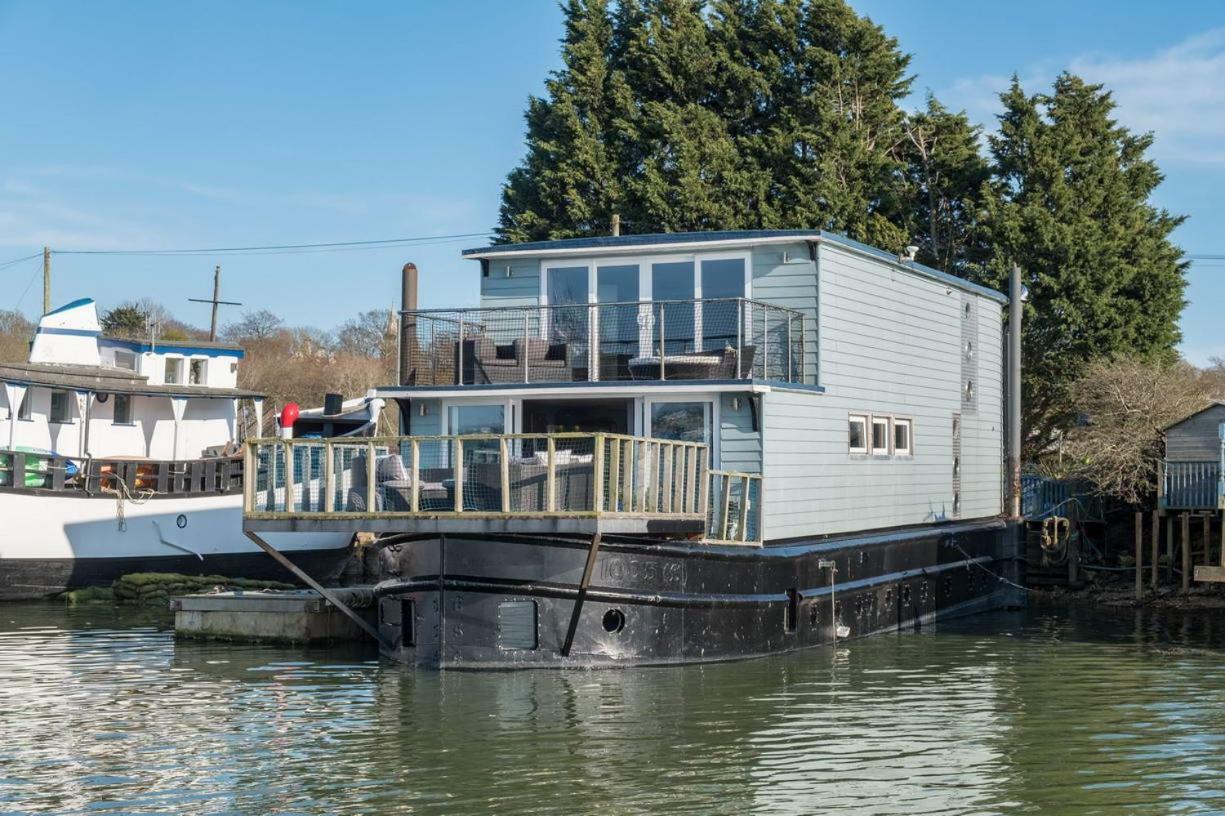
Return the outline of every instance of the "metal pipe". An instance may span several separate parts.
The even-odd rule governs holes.
[[[1007,423],[1009,504],[1009,516],[1014,519],[1021,519],[1021,458],[1022,436],[1021,407],[1021,388],[1022,320],[1023,304],[1020,266],[1014,263],[1011,268],[1010,277],[1008,315],[1008,355],[1007,386],[1008,400]]]

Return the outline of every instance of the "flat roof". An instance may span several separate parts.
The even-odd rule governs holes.
[[[263,395],[246,389],[183,385],[150,385],[144,376],[122,369],[99,366],[37,363],[0,363],[0,382],[102,393],[112,393],[148,396],[176,396],[202,398],[243,398],[262,399]]]
[[[1006,294],[949,273],[912,261],[899,261],[896,254],[860,242],[838,233],[822,230],[782,229],[778,230],[744,230],[688,232],[589,237],[500,244],[463,250],[463,257],[476,260],[512,257],[537,256],[541,257],[622,252],[628,250],[722,247],[797,242],[827,243],[870,256],[899,270],[925,277],[1004,303],[1008,300]]]

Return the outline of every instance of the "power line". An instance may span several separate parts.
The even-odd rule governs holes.
[[[184,255],[223,254],[237,255],[244,254],[293,254],[299,252],[355,251],[391,248],[399,246],[421,246],[433,242],[443,242],[484,237],[491,233],[481,232],[357,241],[279,245],[177,249],[88,250],[53,250],[53,254],[74,255]]]
[[[42,257],[42,251],[31,255],[0,263],[0,270],[23,262]]]

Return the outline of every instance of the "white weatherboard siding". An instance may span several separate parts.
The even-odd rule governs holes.
[[[828,243],[820,245],[818,259],[820,384],[827,390],[824,394],[777,390],[766,395],[763,413],[766,535],[772,539],[926,523],[953,516],[952,416],[961,410],[961,290]],[[996,515],[1000,510],[1000,446],[1002,431],[999,304],[979,296],[971,296],[977,302],[979,339],[977,411],[963,417],[963,490],[960,518]],[[913,458],[853,456],[847,450],[847,417],[854,413],[902,416],[913,420]]]

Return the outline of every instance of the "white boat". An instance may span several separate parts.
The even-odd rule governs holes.
[[[245,537],[242,530],[242,459],[237,457],[243,417],[262,416],[263,397],[237,387],[237,370],[244,353],[240,347],[218,343],[119,339],[102,335],[94,302],[83,298],[49,313],[40,320],[27,363],[0,363],[0,554],[0,599],[35,598],[82,586],[106,584],[125,574],[144,570],[291,580],[291,575]],[[278,538],[273,544],[315,576],[335,575],[348,557],[349,533],[324,533]]]

